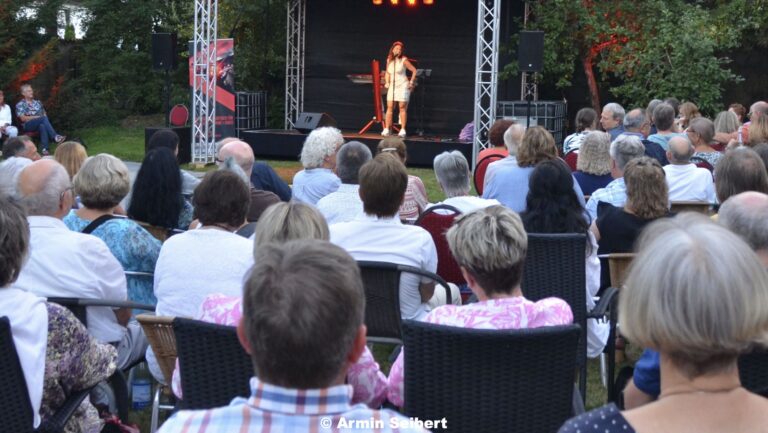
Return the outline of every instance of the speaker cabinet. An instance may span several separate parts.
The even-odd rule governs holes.
[[[541,72],[543,67],[544,31],[521,31],[519,40],[518,63],[520,72]]]
[[[177,41],[177,37],[176,33],[152,33],[152,61],[153,69],[159,71],[169,71],[175,69],[177,66],[177,55],[176,51]]]
[[[295,124],[295,129],[302,133],[308,133],[317,128],[325,126],[337,127],[337,123],[333,117],[327,113],[317,113],[302,112],[299,115]]]

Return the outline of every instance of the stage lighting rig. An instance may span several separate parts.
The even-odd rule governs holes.
[[[412,7],[418,6],[420,4],[419,0],[405,0],[405,5]],[[434,4],[434,0],[421,0],[421,4],[426,6],[430,6]],[[388,3],[392,6],[398,6],[401,4],[400,0],[388,0]],[[372,0],[373,5],[380,6],[384,4],[385,0]]]

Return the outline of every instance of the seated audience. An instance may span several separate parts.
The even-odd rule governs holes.
[[[146,148],[147,152],[154,149],[162,147],[166,148],[173,152],[174,156],[178,158],[180,139],[177,133],[171,129],[159,129],[150,138]],[[180,170],[182,181],[182,194],[186,199],[190,199],[194,192],[195,188],[199,185],[200,181],[198,178],[184,170]]]
[[[115,369],[116,351],[112,345],[98,343],[72,313],[57,304],[47,303],[45,299],[19,288],[14,284],[30,252],[30,238],[29,227],[22,210],[10,200],[0,197],[0,290],[0,317],[7,317],[11,326],[11,331],[28,391],[33,415],[33,425],[29,426],[31,431],[56,412],[71,394],[91,387],[111,376]],[[91,433],[100,432],[103,424],[96,410],[86,397],[65,425],[64,433],[76,432]]]
[[[336,173],[341,180],[341,184],[337,190],[320,199],[317,203],[317,207],[329,225],[340,222],[348,222],[363,214],[363,205],[359,195],[359,170],[364,164],[372,159],[371,150],[364,144],[357,141],[351,141],[341,147],[337,155]]]
[[[31,233],[29,258],[16,282],[15,287],[43,297],[69,297],[118,301],[125,301],[127,297],[126,279],[121,265],[101,239],[69,230],[62,220],[71,210],[74,197],[69,177],[63,166],[51,159],[43,159],[28,166],[19,175],[18,191],[21,205],[26,211]],[[130,320],[132,310],[125,308],[114,310],[108,307],[87,307],[88,331],[101,343],[109,343],[117,346],[117,366],[122,370],[141,359],[147,346],[147,341],[138,323]]]
[[[327,431],[351,432],[362,431],[339,422],[369,422],[379,420],[389,429],[390,419],[407,420],[392,410],[371,410],[363,404],[351,405],[352,386],[344,384],[348,372],[366,349],[366,330],[363,319],[365,298],[358,268],[354,260],[340,248],[320,240],[298,240],[280,244],[267,244],[261,248],[243,290],[243,318],[238,325],[238,335],[245,350],[251,355],[256,373],[250,383],[252,394],[250,399],[236,398],[229,406],[202,411],[179,411],[162,426],[160,433],[203,431],[210,433],[241,431],[261,431],[265,428],[274,432]],[[427,432],[422,429],[404,425],[398,432]]]
[[[648,104],[647,109],[646,107],[645,114],[646,118],[650,121],[649,136],[657,133],[658,130],[654,122],[653,115],[654,109],[660,104],[664,102],[659,99],[652,99]]]
[[[716,201],[712,174],[708,169],[698,167],[689,161],[695,150],[686,136],[674,137],[670,140],[667,155],[670,164],[663,167],[669,191],[669,201],[702,201],[712,203]]]
[[[747,114],[747,110],[742,104],[738,103],[734,103],[729,106],[728,111],[734,113],[737,117],[740,126],[744,121]]]
[[[492,206],[461,216],[447,232],[449,247],[473,293],[477,296],[478,302],[459,307],[451,305],[436,308],[424,318],[426,322],[450,326],[484,329],[514,329],[569,324],[574,320],[571,310],[566,301],[556,298],[548,298],[535,302],[525,299],[520,287],[527,248],[527,236],[519,215],[501,206]],[[401,352],[390,370],[388,400],[398,406],[404,406],[404,356],[408,355]]]
[[[67,141],[57,146],[57,147],[54,153],[54,159],[65,167],[72,181],[88,156],[85,147],[80,143],[73,141]]]
[[[714,140],[723,146],[727,145],[730,140],[737,140],[738,135],[738,131],[741,125],[738,116],[730,109],[727,111],[723,111],[718,114],[714,121],[715,133]]]
[[[560,428],[560,433],[574,433],[584,428],[584,423],[595,426],[590,431],[631,433],[636,432],[761,432],[768,421],[768,401],[743,389],[739,379],[737,357],[751,348],[754,343],[764,344],[768,330],[768,275],[759,259],[739,237],[700,215],[687,214],[654,223],[642,237],[640,249],[627,278],[626,288],[619,300],[619,325],[625,337],[634,343],[660,352],[660,376],[659,401],[621,412],[613,403],[569,420]]]
[[[18,178],[22,170],[33,163],[33,161],[29,159],[21,157],[12,157],[0,163],[0,196],[14,198],[17,196],[18,188]]]
[[[360,196],[363,202],[364,214],[353,221],[335,224],[330,227],[331,241],[343,248],[356,260],[381,261],[413,266],[434,273],[437,269],[437,252],[431,235],[421,227],[402,224],[398,215],[398,209],[404,198],[408,177],[404,166],[398,158],[386,152],[378,155],[360,169]],[[426,315],[430,308],[447,303],[460,303],[459,289],[454,286],[448,299],[442,287],[435,291],[435,283],[429,279],[423,279],[413,274],[403,273],[399,289],[401,314],[403,319],[421,319]]]
[[[751,126],[752,122],[756,122],[760,117],[768,116],[768,102],[764,101],[757,101],[751,105],[748,115],[750,119],[749,121],[743,122],[738,132],[738,144],[748,145],[751,141],[749,135],[751,131]]]
[[[243,279],[253,263],[252,242],[234,233],[244,223],[249,203],[248,186],[238,175],[229,171],[220,170],[208,173],[197,188],[193,197],[195,208],[195,216],[203,226],[171,237],[162,245],[156,266],[154,277],[154,288],[157,299],[156,315],[161,316],[184,317],[196,317],[205,297],[214,293],[221,293],[228,296],[239,296]],[[159,381],[165,381],[151,348],[147,352],[147,360],[152,374]]]
[[[401,220],[415,220],[426,207],[428,203],[428,198],[425,186],[420,178],[414,175],[408,175],[408,182],[403,202],[400,206],[399,213]],[[380,141],[377,147],[377,154],[383,152],[390,153],[396,156],[402,163],[405,167],[407,160],[407,151],[405,143],[402,138],[396,137],[389,137]]]
[[[645,116],[644,110],[636,107],[625,115],[623,124],[625,131],[621,134],[635,136],[639,138],[645,147],[645,155],[656,159],[663,166],[668,164],[664,149],[658,144],[647,139],[650,133],[650,123]]]
[[[528,193],[529,177],[536,164],[546,160],[557,159],[557,151],[553,137],[550,132],[540,126],[533,126],[526,131],[516,156],[516,165],[507,165],[496,169],[491,179],[486,178],[485,187],[482,198],[498,200],[502,204],[516,212],[522,212],[525,208],[525,199]],[[580,199],[580,203],[584,202],[583,194],[577,182],[573,186]]]
[[[336,154],[344,140],[339,130],[332,127],[321,127],[312,131],[305,140],[301,154],[301,162],[304,169],[294,175],[292,188],[294,199],[309,204],[315,205],[319,199],[337,190],[342,181],[332,172],[336,167]]]
[[[255,158],[252,148],[247,143],[237,140],[226,143],[220,148],[218,154],[218,159],[220,167],[228,158],[233,158],[235,163],[240,167],[246,177],[245,180],[249,185],[250,197],[250,206],[247,213],[246,218],[248,222],[254,222],[258,221],[263,212],[270,206],[276,203],[280,202],[280,198],[274,193],[255,188],[250,182],[252,174]]]
[[[508,152],[508,156],[502,159],[492,162],[487,166],[483,185],[484,189],[488,185],[496,170],[505,167],[517,167],[517,152],[526,130],[525,126],[515,123],[508,128],[504,133],[504,142]]]
[[[666,151],[668,148],[669,139],[680,134],[675,131],[675,118],[676,114],[673,106],[665,102],[665,103],[660,104],[653,110],[652,119],[657,128],[657,132],[648,136],[648,140],[658,144]]]
[[[45,156],[49,155],[49,142],[52,138],[56,143],[60,143],[64,141],[66,137],[57,133],[53,128],[50,122],[45,109],[39,100],[34,99],[34,92],[31,84],[23,84],[20,88],[23,99],[16,104],[16,115],[22,123],[22,128],[24,132],[38,132],[40,137],[41,145],[41,153]]]
[[[598,204],[597,218],[592,224],[591,229],[599,245],[598,254],[620,253],[633,251],[633,247],[636,240],[645,226],[656,219],[669,215],[669,207],[668,190],[664,171],[657,161],[648,157],[640,157],[632,160],[626,165],[624,176],[626,183],[626,203],[620,207],[603,202]],[[601,270],[601,287],[608,287],[610,283],[609,265],[605,261]]]
[[[184,197],[182,193],[182,180],[176,157],[168,148],[159,147],[147,152],[135,179],[127,212],[129,218],[158,227],[186,230],[192,221],[193,207]]]
[[[609,133],[613,142],[620,134],[624,132],[623,125],[623,120],[625,113],[625,109],[620,104],[611,102],[605,105],[601,113],[600,120],[600,124],[604,131]]]
[[[433,163],[435,175],[440,186],[447,199],[429,207],[442,204],[453,206],[462,213],[468,213],[477,209],[500,204],[496,199],[486,199],[470,195],[470,180],[471,176],[468,162],[464,156],[460,151],[455,150],[450,152],[444,152],[436,156]]]
[[[611,172],[611,160],[609,151],[610,145],[610,134],[600,131],[592,131],[585,136],[581,143],[579,157],[577,163],[577,171],[573,172],[573,177],[577,182],[582,191],[586,195],[590,195],[596,190],[606,187],[613,179]]]
[[[695,161],[697,159],[703,160],[710,164],[713,169],[724,154],[711,147],[714,137],[714,125],[712,121],[703,117],[697,117],[691,121],[689,126],[686,132],[687,136],[694,146],[695,150],[691,158]]]
[[[507,129],[516,122],[512,120],[502,119],[498,119],[493,124],[488,131],[488,137],[489,147],[479,152],[477,158],[477,162],[484,158],[491,155],[498,155],[506,158],[509,154],[503,136]]]
[[[767,168],[768,166],[768,142],[764,143],[761,143],[751,148],[760,156],[760,157],[763,161]]]
[[[751,147],[761,143],[768,142],[768,115],[762,115],[751,122],[749,129],[749,141],[747,144]]]
[[[578,151],[583,141],[589,133],[595,130],[597,125],[597,113],[591,108],[582,108],[577,113],[575,119],[575,126],[576,132],[566,137],[563,143],[563,156],[573,151]]]
[[[678,128],[681,131],[685,131],[689,127],[690,121],[696,118],[701,117],[698,107],[693,103],[689,101],[681,104],[679,108]]]
[[[32,161],[38,161],[41,157],[32,139],[26,136],[20,136],[7,139],[3,145],[2,152],[3,159],[8,159],[14,157],[19,157],[26,158]]]
[[[768,175],[765,165],[759,155],[752,149],[745,147],[741,147],[727,151],[715,169],[715,189],[717,197],[719,203],[723,203],[732,196],[747,191],[754,191],[768,193]]]
[[[611,161],[611,175],[614,180],[609,183],[606,187],[595,190],[591,195],[585,207],[592,221],[596,219],[598,215],[597,210],[600,202],[604,202],[617,207],[623,206],[626,201],[626,187],[623,176],[626,165],[632,160],[643,156],[645,152],[645,148],[638,137],[623,135],[611,143],[609,150]]]
[[[0,140],[4,136],[11,138],[18,136],[18,129],[12,124],[13,122],[11,110],[9,105],[5,103],[4,92],[0,89]]]
[[[567,166],[561,159],[541,162],[532,173],[529,181],[530,185],[526,201],[526,210],[520,216],[527,233],[578,233],[587,235],[587,246],[585,254],[586,296],[586,305],[588,310],[593,309],[596,304],[594,299],[600,287],[600,261],[597,256],[598,247],[595,238],[589,229],[590,225],[572,188],[573,179]],[[594,319],[587,319],[587,355],[592,358],[599,356],[602,352],[608,339],[610,328],[608,323]],[[607,133],[595,131],[594,133],[608,137]]]
[[[279,196],[282,201],[289,201],[292,196],[291,188],[288,185],[275,171],[270,165],[263,161],[256,161],[252,168],[250,181],[253,186],[260,190],[272,192]],[[226,144],[232,141],[240,141],[236,137],[229,137],[223,139],[217,143],[217,153]]]
[[[80,209],[70,211],[63,221],[71,231],[89,233],[103,240],[120,263],[125,271],[132,271],[153,273],[160,249],[161,243],[134,221],[121,217],[116,217],[114,213],[120,202],[130,189],[130,177],[128,169],[123,162],[111,155],[100,154],[87,160],[74,179],[74,189],[82,204]],[[157,302],[153,289],[152,277],[127,276],[128,299],[139,303],[153,305]]]

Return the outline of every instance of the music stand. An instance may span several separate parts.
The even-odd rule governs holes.
[[[374,124],[382,124],[384,121],[381,100],[381,87],[380,64],[378,60],[372,60],[371,64],[372,72],[373,97],[374,109],[374,117],[360,130],[358,134],[361,135],[368,131]]]

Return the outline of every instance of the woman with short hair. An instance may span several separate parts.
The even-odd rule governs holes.
[[[417,176],[408,174],[408,183],[403,201],[399,210],[399,215],[402,220],[415,220],[428,205],[428,198],[426,189],[421,179]],[[405,167],[407,160],[407,150],[406,145],[403,139],[396,137],[388,137],[380,141],[377,147],[377,154],[382,153],[389,153],[395,155]]]
[[[573,177],[578,183],[585,195],[590,195],[595,191],[608,185],[613,179],[611,174],[610,139],[610,134],[600,131],[592,131],[585,136],[581,145],[579,156],[577,163],[577,171],[573,173]]]
[[[336,168],[336,155],[340,147],[345,143],[340,130],[332,127],[321,127],[312,131],[305,140],[302,149],[300,159],[303,169],[294,175],[292,189],[294,199],[303,202],[314,205],[322,198],[338,189],[342,182],[334,172]]]
[[[641,237],[638,255],[634,260],[619,301],[619,323],[623,335],[635,344],[660,352],[661,393],[658,400],[635,409],[621,412],[613,403],[567,421],[559,432],[596,431],[611,433],[656,432],[761,432],[768,423],[768,401],[741,387],[736,357],[752,348],[755,343],[765,345],[768,340],[768,275],[756,254],[736,235],[700,215],[686,214],[673,218],[654,222]]]
[[[455,150],[448,152],[444,152],[438,155],[434,158],[433,165],[436,179],[447,199],[429,207],[440,205],[449,205],[454,207],[462,213],[467,213],[483,207],[501,204],[496,199],[485,199],[470,195],[470,183],[471,175],[468,162],[464,156],[460,151]]]
[[[88,159],[74,178],[75,193],[80,199],[82,206],[79,210],[72,210],[63,220],[70,230],[89,233],[103,240],[125,271],[153,273],[160,250],[161,243],[134,221],[114,215],[121,201],[130,190],[130,177],[128,169],[122,161],[109,154],[100,154]],[[157,301],[153,288],[152,277],[130,276],[127,279],[129,300],[143,304],[155,305]]]

